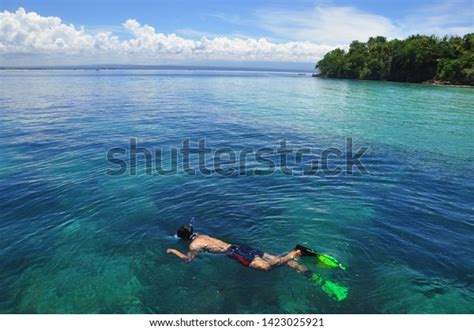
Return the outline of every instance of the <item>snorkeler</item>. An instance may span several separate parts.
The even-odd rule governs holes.
[[[189,252],[185,254],[175,249],[167,249],[167,254],[173,254],[185,261],[190,261],[194,259],[200,251],[223,254],[233,259],[246,266],[260,270],[269,271],[281,265],[286,265],[299,271],[305,273],[309,272],[307,268],[297,263],[294,259],[299,256],[304,252],[300,249],[296,249],[283,256],[275,256],[243,244],[230,244],[216,238],[206,235],[198,234],[194,234],[192,225],[184,225],[177,229],[177,236],[182,239],[190,241],[189,248]]]
[[[315,251],[302,245],[298,245],[290,252],[282,256],[275,256],[243,244],[230,244],[211,236],[193,233],[193,218],[190,224],[181,226],[177,231],[177,236],[184,240],[190,241],[189,246],[189,251],[185,254],[175,249],[166,249],[167,254],[173,254],[185,261],[191,261],[198,256],[200,251],[223,254],[233,259],[246,266],[260,270],[269,271],[279,266],[286,265],[300,272],[314,283],[331,298],[340,301],[345,300],[348,293],[348,288],[330,280],[317,273],[311,271],[294,260],[297,256],[305,256],[314,257],[317,263],[322,266],[332,268],[347,269],[342,264],[333,257]]]

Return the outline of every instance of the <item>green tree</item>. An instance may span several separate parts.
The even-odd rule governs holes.
[[[473,85],[474,65],[474,32],[461,37],[445,37],[441,39],[434,36],[414,35],[404,40],[395,39],[387,41],[385,37],[379,36],[370,38],[367,42],[352,41],[347,52],[341,49],[336,49],[326,54],[322,60],[318,62],[316,66],[322,76],[339,78],[379,80],[385,80],[407,82],[422,82],[432,80],[438,80],[455,84],[466,84]]]
[[[337,48],[327,53],[321,61],[319,61],[316,67],[320,70],[320,72],[326,76],[335,78],[340,77],[344,77],[344,57],[345,53],[344,50]]]

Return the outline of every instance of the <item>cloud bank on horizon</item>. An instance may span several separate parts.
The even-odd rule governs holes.
[[[175,64],[195,61],[209,63],[214,61],[255,62],[297,62],[314,63],[326,53],[336,47],[345,46],[352,40],[366,40],[369,36],[383,35],[389,37],[404,37],[411,34],[422,33],[443,35],[450,34],[463,34],[472,32],[472,11],[468,10],[462,13],[453,13],[447,4],[430,7],[422,18],[417,18],[417,13],[395,22],[383,16],[366,13],[351,7],[317,6],[309,11],[285,10],[273,10],[257,11],[251,23],[272,34],[291,41],[272,41],[276,38],[263,38],[216,36],[209,38],[204,35],[196,39],[189,39],[174,33],[168,34],[157,32],[153,26],[140,23],[132,18],[125,21],[122,27],[131,38],[122,38],[112,32],[90,33],[83,27],[78,28],[62,21],[61,17],[45,16],[20,8],[13,12],[7,11],[0,12],[0,65],[7,65],[69,64],[111,63],[144,64]]]
[[[84,57],[96,57],[100,55],[108,55],[109,62],[116,62],[136,63],[136,60],[143,63],[160,60],[174,60],[178,62],[188,60],[265,61],[296,62],[312,62],[334,47],[329,45],[298,41],[282,43],[271,42],[266,39],[216,37],[209,39],[204,36],[198,40],[193,40],[180,37],[175,34],[165,34],[157,32],[155,28],[146,24],[142,25],[135,19],[129,19],[123,23],[124,29],[131,34],[131,39],[123,40],[109,32],[101,32],[94,34],[87,33],[83,27],[77,28],[71,24],[66,24],[58,17],[43,17],[34,12],[27,12],[21,7],[15,12],[3,11],[0,15],[0,55],[6,55],[23,56],[28,55],[45,56],[62,55],[79,58]]]

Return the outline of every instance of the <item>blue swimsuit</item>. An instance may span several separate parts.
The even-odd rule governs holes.
[[[252,261],[257,257],[263,258],[264,252],[244,244],[233,244],[226,250],[226,255],[231,258],[235,259],[242,264],[248,267]]]

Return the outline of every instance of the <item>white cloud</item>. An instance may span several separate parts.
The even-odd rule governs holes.
[[[473,0],[453,0],[449,1],[433,1],[429,5],[413,8],[410,14],[397,19],[390,19],[384,16],[367,13],[353,7],[345,6],[318,5],[308,10],[293,10],[268,8],[257,10],[252,25],[256,25],[282,39],[302,40],[333,45],[340,44],[346,45],[354,40],[365,41],[370,37],[379,35],[391,38],[404,38],[414,34],[422,34],[443,36],[448,35],[463,35],[474,31],[473,14],[474,4]],[[227,20],[235,24],[248,25],[248,20],[239,20],[231,15]],[[226,20],[226,16],[220,15],[219,18]]]
[[[439,1],[432,3],[428,6],[420,7],[411,14],[398,21],[401,36],[406,36],[412,34],[433,34],[441,36],[448,35],[462,35],[474,32],[474,2],[471,0],[453,0],[449,1]]]
[[[314,62],[334,47],[324,44],[318,44],[311,42],[297,42],[275,43],[265,39],[216,37],[208,39],[204,37],[198,40],[193,40],[180,37],[175,34],[165,34],[157,32],[151,25],[142,25],[134,19],[127,20],[122,26],[132,35],[130,39],[123,40],[109,32],[103,32],[92,34],[86,32],[84,28],[77,28],[71,24],[66,24],[58,17],[43,17],[34,12],[26,12],[22,7],[15,12],[3,11],[0,15],[0,55],[64,56],[89,57],[108,55],[110,61],[124,59],[158,63],[162,60],[171,59],[178,61],[183,60],[210,60],[269,61]]]
[[[256,11],[256,20],[260,27],[286,39],[290,38],[294,40],[307,40],[315,42],[323,42],[331,44],[345,44],[353,40],[366,40],[370,37],[376,35],[392,36],[397,32],[397,27],[388,19],[382,16],[370,14],[363,12],[351,7],[317,6],[310,10],[273,10],[269,9]]]

